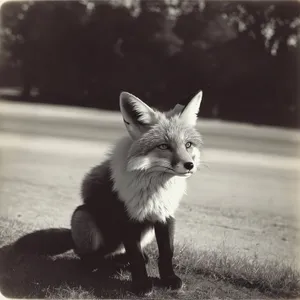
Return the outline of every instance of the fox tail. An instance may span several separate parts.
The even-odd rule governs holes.
[[[38,230],[23,236],[14,242],[13,246],[15,250],[25,254],[50,255],[48,256],[61,254],[75,248],[71,234],[71,230],[66,228],[50,228],[48,229]]]

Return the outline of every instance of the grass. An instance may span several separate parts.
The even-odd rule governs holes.
[[[300,275],[297,270],[280,262],[267,262],[260,264],[255,258],[250,260],[246,257],[232,257],[226,250],[217,252],[200,252],[187,245],[176,245],[174,263],[177,274],[184,280],[184,287],[179,291],[171,291],[159,287],[159,282],[156,263],[157,253],[156,245],[152,244],[148,249],[150,260],[148,267],[148,273],[153,279],[155,286],[151,299],[252,299],[293,298],[300,297]],[[120,270],[107,266],[92,271],[84,268],[79,260],[72,251],[52,257],[41,256],[26,254],[16,250],[11,243],[27,232],[31,232],[34,228],[16,221],[12,222],[0,218],[0,279],[0,288],[3,295],[9,298],[38,298],[79,299],[114,298],[139,299],[129,292],[130,282],[130,274],[127,269]]]
[[[189,249],[186,246],[179,248],[175,256],[175,262],[180,273],[195,274],[201,274],[208,277],[230,283],[236,286],[244,287],[260,291],[262,293],[271,297],[300,297],[300,272],[290,265],[286,265],[282,262],[276,261],[267,261],[263,264],[259,262],[256,258],[250,259],[246,257],[231,257],[229,253],[221,252],[212,252],[204,251],[200,252]]]

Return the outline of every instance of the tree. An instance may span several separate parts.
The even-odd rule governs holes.
[[[130,26],[132,17],[129,9],[121,5],[113,5],[108,2],[104,2],[94,1],[91,9],[84,25],[81,31],[81,39],[76,62],[79,68],[80,85],[85,95],[85,104],[89,105],[95,101],[100,105],[106,108],[115,108],[114,102],[110,101],[117,98],[120,87],[120,73],[123,63],[124,57],[121,49],[120,42],[128,33],[128,27]]]
[[[19,68],[23,85],[23,95],[26,99],[30,94],[30,91],[33,86],[37,86],[44,92],[53,88],[60,90],[62,89],[56,85],[64,85],[64,89],[68,84],[67,82],[71,71],[67,76],[66,69],[72,65],[72,57],[73,49],[76,44],[76,32],[80,28],[81,18],[85,11],[85,6],[78,2],[60,2],[50,1],[46,2],[32,1],[27,2],[8,2],[4,4],[3,10],[3,35],[4,47],[10,54],[11,62]]]
[[[286,48],[287,43],[290,37],[298,32],[300,17],[300,2],[287,0],[285,1],[272,2],[268,1],[257,1],[234,3],[228,4],[225,12],[228,16],[229,22],[233,23],[238,27],[239,31],[244,32],[253,37],[255,41],[265,49],[271,53],[272,51],[276,52],[275,46],[280,52],[279,48],[282,47]]]

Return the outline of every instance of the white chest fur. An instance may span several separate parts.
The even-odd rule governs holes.
[[[186,179],[181,177],[157,174],[155,173],[150,174],[138,172],[127,172],[125,167],[126,161],[126,155],[124,158],[129,141],[124,138],[117,146],[111,158],[111,164],[112,178],[114,182],[114,189],[118,194],[120,199],[125,203],[129,216],[133,219],[140,221],[147,220],[164,222],[168,217],[173,216],[186,189]]]
[[[180,178],[171,178],[162,185],[161,186],[162,179],[159,175],[156,179],[153,174],[153,177],[145,176],[138,178],[133,175],[135,174],[131,174],[124,178],[123,178],[121,182],[115,182],[114,188],[118,193],[120,198],[125,204],[131,218],[141,221],[147,219],[153,221],[160,221],[164,222],[168,217],[173,216],[185,191],[186,184],[184,179]]]

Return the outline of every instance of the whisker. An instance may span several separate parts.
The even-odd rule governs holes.
[[[204,162],[200,162],[200,166],[203,166],[209,169],[210,171],[210,166],[206,163]]]

